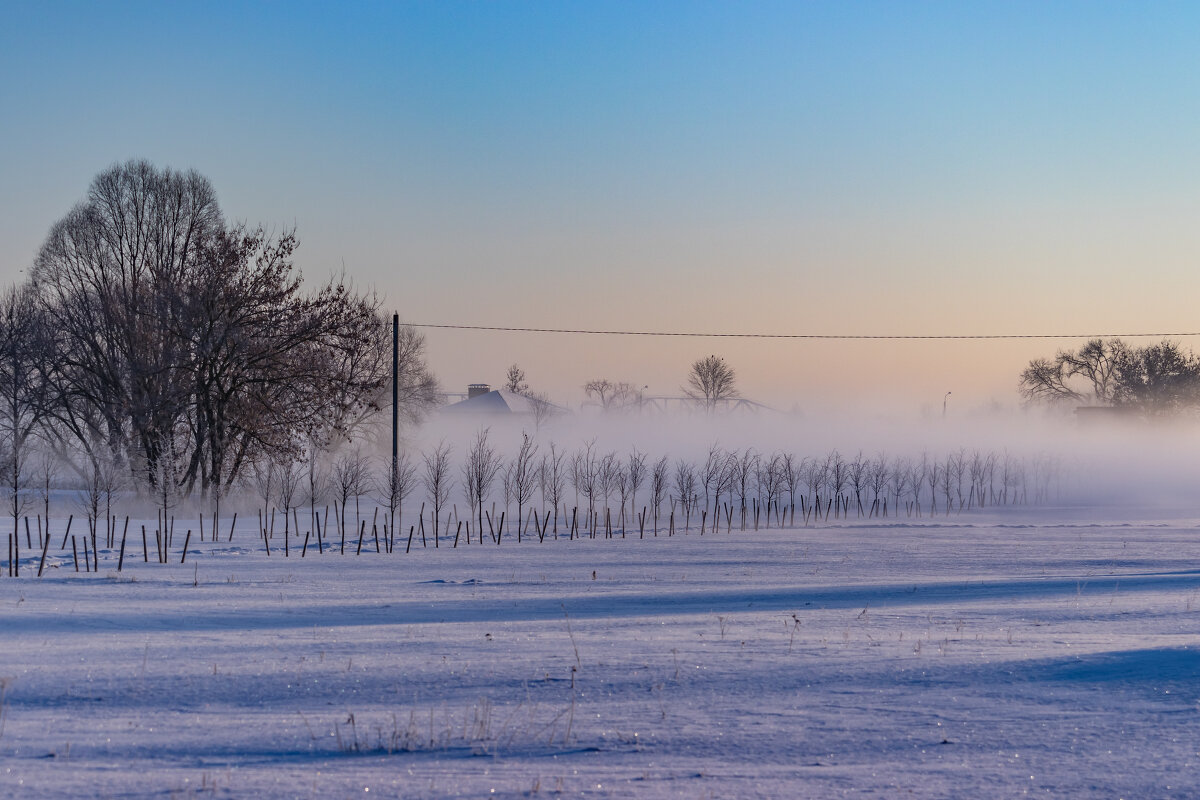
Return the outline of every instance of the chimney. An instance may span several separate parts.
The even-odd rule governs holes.
[[[468,385],[468,399],[472,399],[479,396],[490,392],[490,387],[488,384],[478,383]]]

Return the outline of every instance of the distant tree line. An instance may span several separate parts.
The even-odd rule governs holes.
[[[687,382],[681,389],[683,395],[700,409],[712,414],[723,402],[740,397],[736,384],[736,372],[722,357],[711,355],[696,360],[690,367]],[[629,382],[598,378],[585,383],[583,388],[590,404],[604,412],[621,412],[640,409],[646,400],[644,388]]]
[[[1200,409],[1200,359],[1190,350],[1168,340],[1143,347],[1134,347],[1118,338],[1091,340],[1077,350],[1060,350],[1053,359],[1041,358],[1032,360],[1020,376],[1020,392],[1027,401],[1042,403],[1118,407],[1148,418],[1168,416]]]
[[[286,462],[349,439],[390,396],[391,326],[375,294],[357,291],[343,275],[307,290],[292,260],[298,243],[294,230],[271,235],[262,228],[226,223],[209,180],[196,173],[159,169],[144,161],[129,161],[96,176],[83,200],[51,228],[25,284],[10,288],[0,300],[0,439],[6,483],[16,497],[34,450],[50,449],[86,476],[116,470],[135,477],[152,490],[221,494],[258,462]],[[414,419],[435,402],[436,384],[425,363],[423,338],[411,328],[400,328],[400,382],[403,414]]]

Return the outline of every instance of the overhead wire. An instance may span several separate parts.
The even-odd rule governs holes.
[[[797,340],[1003,340],[1028,339],[1054,340],[1061,339],[1154,338],[1176,338],[1200,336],[1200,332],[1169,332],[1097,333],[1069,334],[1061,333],[1039,334],[832,334],[819,333],[799,334],[678,331],[652,331],[524,327],[421,323],[403,323],[414,328],[550,334],[566,334],[602,336],[677,337]]]

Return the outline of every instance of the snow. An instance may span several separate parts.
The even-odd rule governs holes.
[[[1200,794],[1200,645],[1200,530],[1187,513],[1103,508],[1040,508],[780,530],[556,541],[431,547],[361,556],[261,550],[253,526],[240,524],[232,543],[192,543],[186,563],[143,563],[139,540],[117,574],[116,553],[102,550],[99,574],[74,573],[70,559],[52,554],[44,577],[36,579],[37,555],[23,552],[22,578],[0,578],[0,677],[4,682],[0,793],[7,797],[610,797],[1194,797]]]

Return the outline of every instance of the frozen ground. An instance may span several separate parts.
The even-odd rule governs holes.
[[[5,797],[485,797],[572,796],[667,797],[1200,797],[1200,528],[1183,514],[1042,509],[880,524],[710,535],[468,546],[355,556],[265,556],[248,527],[227,544],[194,543],[185,565],[142,564],[140,539],[118,577],[113,554],[104,553],[99,574],[75,574],[67,560],[36,579],[36,558],[26,559],[21,579],[0,578],[0,676],[4,683],[0,794]]]

